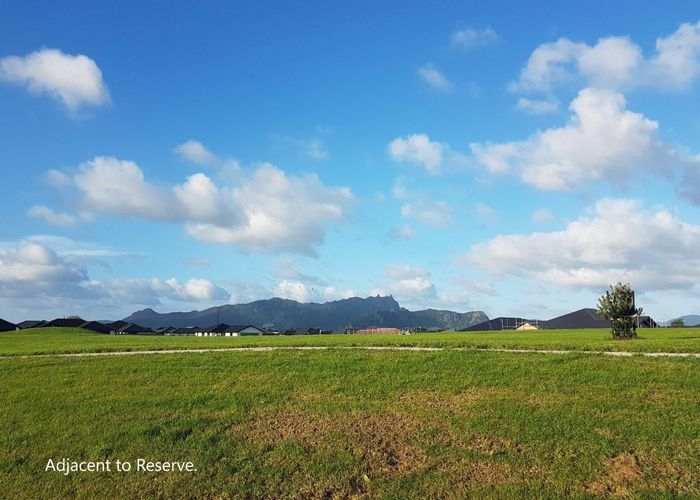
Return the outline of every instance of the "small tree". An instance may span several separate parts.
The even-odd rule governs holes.
[[[673,327],[685,327],[685,324],[683,319],[682,318],[679,318],[672,320],[670,326]]]
[[[610,321],[612,326],[612,332],[613,338],[632,338],[636,337],[636,328],[638,316],[642,314],[642,308],[635,308],[634,292],[629,284],[618,283],[610,286],[610,290],[605,293],[598,301],[598,305],[597,312],[600,317]]]

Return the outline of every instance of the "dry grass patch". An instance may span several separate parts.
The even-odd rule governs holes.
[[[643,477],[636,455],[628,452],[624,452],[604,462],[604,467],[607,472],[601,477],[586,486],[586,492],[593,495],[600,496],[606,495],[616,497],[629,497],[631,494],[628,488],[641,481]]]
[[[244,434],[249,441],[274,446],[290,443],[299,443],[309,454],[331,450],[342,450],[360,458],[363,468],[370,477],[377,474],[386,475],[406,473],[420,469],[425,465],[427,456],[423,448],[417,446],[421,439],[421,433],[427,428],[422,421],[405,413],[393,412],[382,414],[373,414],[362,412],[357,412],[346,414],[321,414],[298,410],[289,410],[270,416],[260,416],[249,424]]]

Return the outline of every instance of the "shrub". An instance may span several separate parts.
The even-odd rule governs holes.
[[[636,337],[636,328],[638,316],[642,313],[642,308],[635,308],[635,303],[634,292],[629,284],[618,283],[610,286],[610,290],[605,293],[598,301],[598,305],[597,312],[600,317],[610,321],[612,326],[612,332],[613,338],[632,338]]]

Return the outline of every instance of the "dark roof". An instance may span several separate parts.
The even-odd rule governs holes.
[[[48,322],[45,326],[54,327],[79,327],[86,321],[80,318],[58,318]]]
[[[258,327],[254,325],[229,325],[224,331],[224,332],[229,333],[238,333],[247,328],[254,328],[262,332],[266,331],[262,328]]]
[[[498,317],[463,329],[460,331],[474,331],[505,330],[514,330],[525,323],[532,323],[537,324],[539,320],[528,319],[513,317]]]
[[[117,331],[121,333],[148,333],[153,331],[149,328],[145,327],[132,323],[128,323],[117,330]]]
[[[8,331],[12,331],[16,329],[16,325],[5,320],[1,319],[0,320],[0,332]]]
[[[172,333],[194,333],[201,330],[197,327],[182,327],[174,329],[170,332]]]
[[[172,332],[177,329],[174,327],[168,326],[166,327],[161,327],[154,329],[154,332],[159,333],[168,333]]]
[[[80,328],[100,333],[109,333],[112,329],[111,327],[99,322],[95,321],[85,321],[80,327]]]
[[[107,324],[109,325],[112,330],[117,330],[130,323],[122,320],[112,322]]]
[[[548,320],[545,324],[546,329],[572,329],[595,328],[609,328],[611,325],[609,321],[598,317],[595,309],[591,308],[585,308]]]
[[[24,329],[35,328],[45,326],[47,322],[44,320],[26,320],[17,324],[17,325],[20,329]]]

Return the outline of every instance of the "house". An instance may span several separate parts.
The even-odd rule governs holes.
[[[643,316],[639,316],[637,319],[637,327],[642,328],[659,328],[660,326],[657,322],[650,317],[650,316],[645,315]]]
[[[489,331],[494,330],[498,331],[503,330],[516,330],[523,325],[528,324],[535,326],[541,325],[542,321],[515,317],[499,317],[471,326],[459,331]]]
[[[546,321],[546,329],[575,329],[598,328],[610,328],[611,324],[608,320],[598,317],[596,309],[591,308],[584,308]],[[637,327],[642,328],[656,328],[660,326],[649,316],[639,316],[637,319]]]
[[[128,323],[123,326],[115,330],[114,330],[112,325],[109,326],[110,330],[110,334],[122,335],[129,334],[153,334],[154,332],[149,328],[145,327],[132,323]]]
[[[118,320],[110,323],[108,323],[108,325],[112,330],[116,331],[125,326],[129,323],[127,322],[122,320]]]
[[[225,331],[225,336],[241,336],[264,335],[266,330],[260,328],[253,325],[233,325],[228,327]]]
[[[26,329],[42,327],[46,325],[47,321],[43,320],[26,320],[17,324],[17,327],[21,329]]]
[[[0,332],[13,331],[18,329],[17,325],[14,324],[0,318]]]
[[[173,327],[168,327],[170,326],[166,327],[161,327],[154,329],[154,333],[158,335],[167,335],[176,329]]]
[[[353,333],[362,334],[400,334],[402,331],[398,328],[388,327],[384,327],[372,326],[374,327],[369,327],[361,329],[356,329]]]
[[[71,317],[67,318],[58,318],[48,322],[43,326],[52,327],[72,327],[77,328],[86,322],[86,321],[79,317]]]
[[[103,334],[109,334],[111,331],[111,327],[102,323],[95,321],[87,321],[80,325],[80,328]]]
[[[169,332],[164,335],[170,336],[194,336],[197,331],[201,331],[200,327],[193,326],[195,327],[184,327],[176,328]]]
[[[516,331],[539,330],[538,326],[534,325],[530,322],[526,322],[516,328]]]

